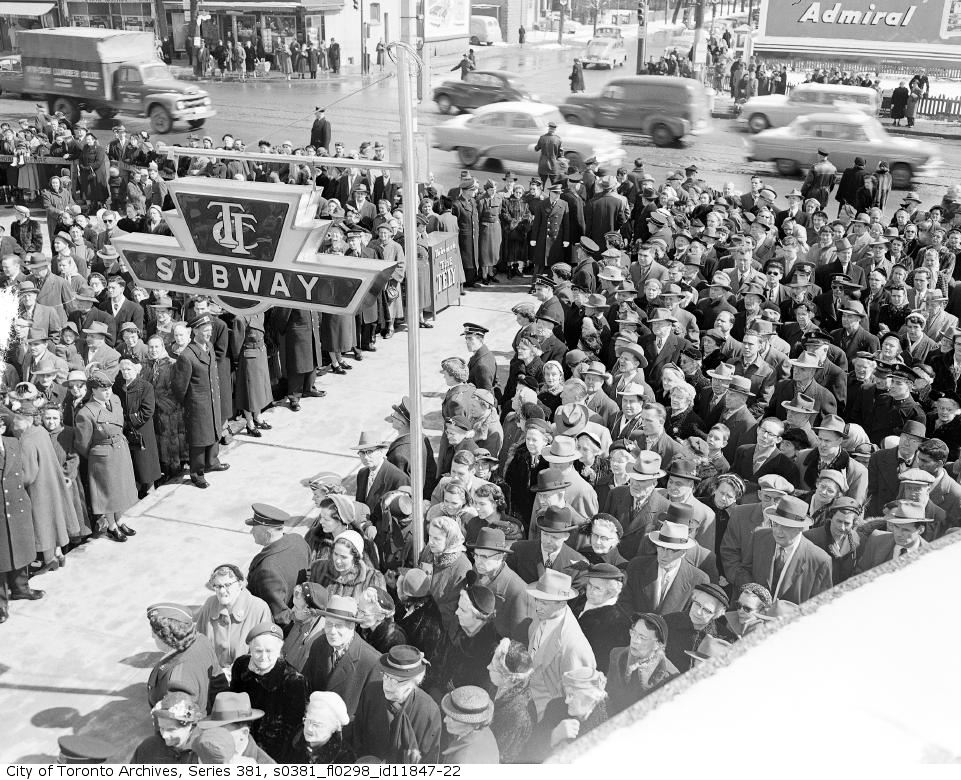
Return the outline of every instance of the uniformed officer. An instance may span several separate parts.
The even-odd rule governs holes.
[[[802,186],[801,192],[804,198],[813,198],[819,201],[822,210],[826,207],[829,196],[837,183],[838,173],[836,168],[828,159],[829,153],[820,147],[817,151],[818,159],[808,173]]]
[[[562,141],[556,134],[556,123],[552,121],[548,123],[547,132],[540,136],[534,148],[535,152],[540,152],[538,163],[538,174],[545,185],[548,179],[554,177],[558,172],[558,165],[557,161],[562,155]]]
[[[496,362],[493,354],[484,342],[485,335],[490,331],[481,325],[467,322],[463,324],[464,329],[461,335],[465,338],[467,348],[472,354],[468,362],[468,382],[476,388],[492,391],[496,383]]]
[[[291,608],[293,591],[300,573],[307,568],[311,549],[299,533],[285,534],[285,527],[290,518],[289,514],[273,506],[259,503],[252,505],[252,517],[245,521],[255,542],[263,548],[251,561],[247,578],[247,589],[254,595],[264,600],[270,607],[274,622],[282,627],[290,624],[292,617]]]

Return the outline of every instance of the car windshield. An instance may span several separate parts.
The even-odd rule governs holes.
[[[158,64],[141,65],[142,80],[146,82],[167,81],[173,78],[167,66],[163,64]]]
[[[608,41],[604,40],[591,40],[588,45],[586,52],[589,57],[591,54],[602,55],[606,52],[610,45]]]

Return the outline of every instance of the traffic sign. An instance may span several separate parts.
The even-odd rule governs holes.
[[[319,253],[330,222],[315,217],[322,194],[313,187],[190,177],[167,183],[175,209],[164,214],[173,236],[132,233],[115,238],[112,243],[124,259],[135,281],[145,288],[211,295],[229,311],[251,313],[280,305],[340,314],[353,314],[381,293],[396,264],[388,261]]]

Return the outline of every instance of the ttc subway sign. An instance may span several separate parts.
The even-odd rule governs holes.
[[[239,313],[260,311],[276,305],[352,315],[382,291],[395,265],[381,260],[318,253],[331,221],[315,218],[320,193],[311,187],[191,177],[170,182],[168,186],[176,209],[164,215],[173,237],[134,233],[115,238],[112,245],[122,254],[136,282],[146,288],[212,295],[227,309]]]

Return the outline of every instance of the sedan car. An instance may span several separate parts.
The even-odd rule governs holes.
[[[565,155],[574,167],[582,168],[584,160],[595,156],[600,165],[618,167],[626,156],[625,150],[620,146],[620,137],[608,131],[566,124],[555,106],[541,103],[510,102],[490,105],[478,109],[474,114],[456,117],[432,129],[434,148],[457,152],[462,166],[473,167],[483,158],[493,158],[501,161],[536,164],[540,154],[533,149],[539,137],[547,131],[548,122],[555,121]]]
[[[896,137],[889,134],[877,119],[857,111],[845,113],[819,113],[802,116],[786,127],[767,130],[745,140],[747,161],[774,162],[781,175],[792,175],[816,162],[817,149],[822,148],[829,152],[831,162],[840,170],[852,166],[856,157],[864,157],[868,169],[874,170],[882,159],[888,164],[895,188],[904,189],[910,187],[915,178],[936,176],[941,163],[936,145],[916,139]]]
[[[0,92],[21,94],[23,92],[24,82],[20,55],[13,55],[0,58]]]
[[[879,95],[874,90],[864,87],[813,83],[795,85],[788,96],[779,94],[752,97],[739,107],[739,120],[747,123],[749,129],[755,133],[773,127],[784,127],[800,116],[816,112],[826,112],[834,110],[859,110],[870,115],[876,115],[879,107]]]
[[[536,101],[537,97],[529,93],[527,89],[513,73],[493,70],[483,71],[468,71],[465,79],[446,81],[434,89],[433,99],[441,113],[451,113],[457,110],[474,109],[488,104],[509,101]]]

